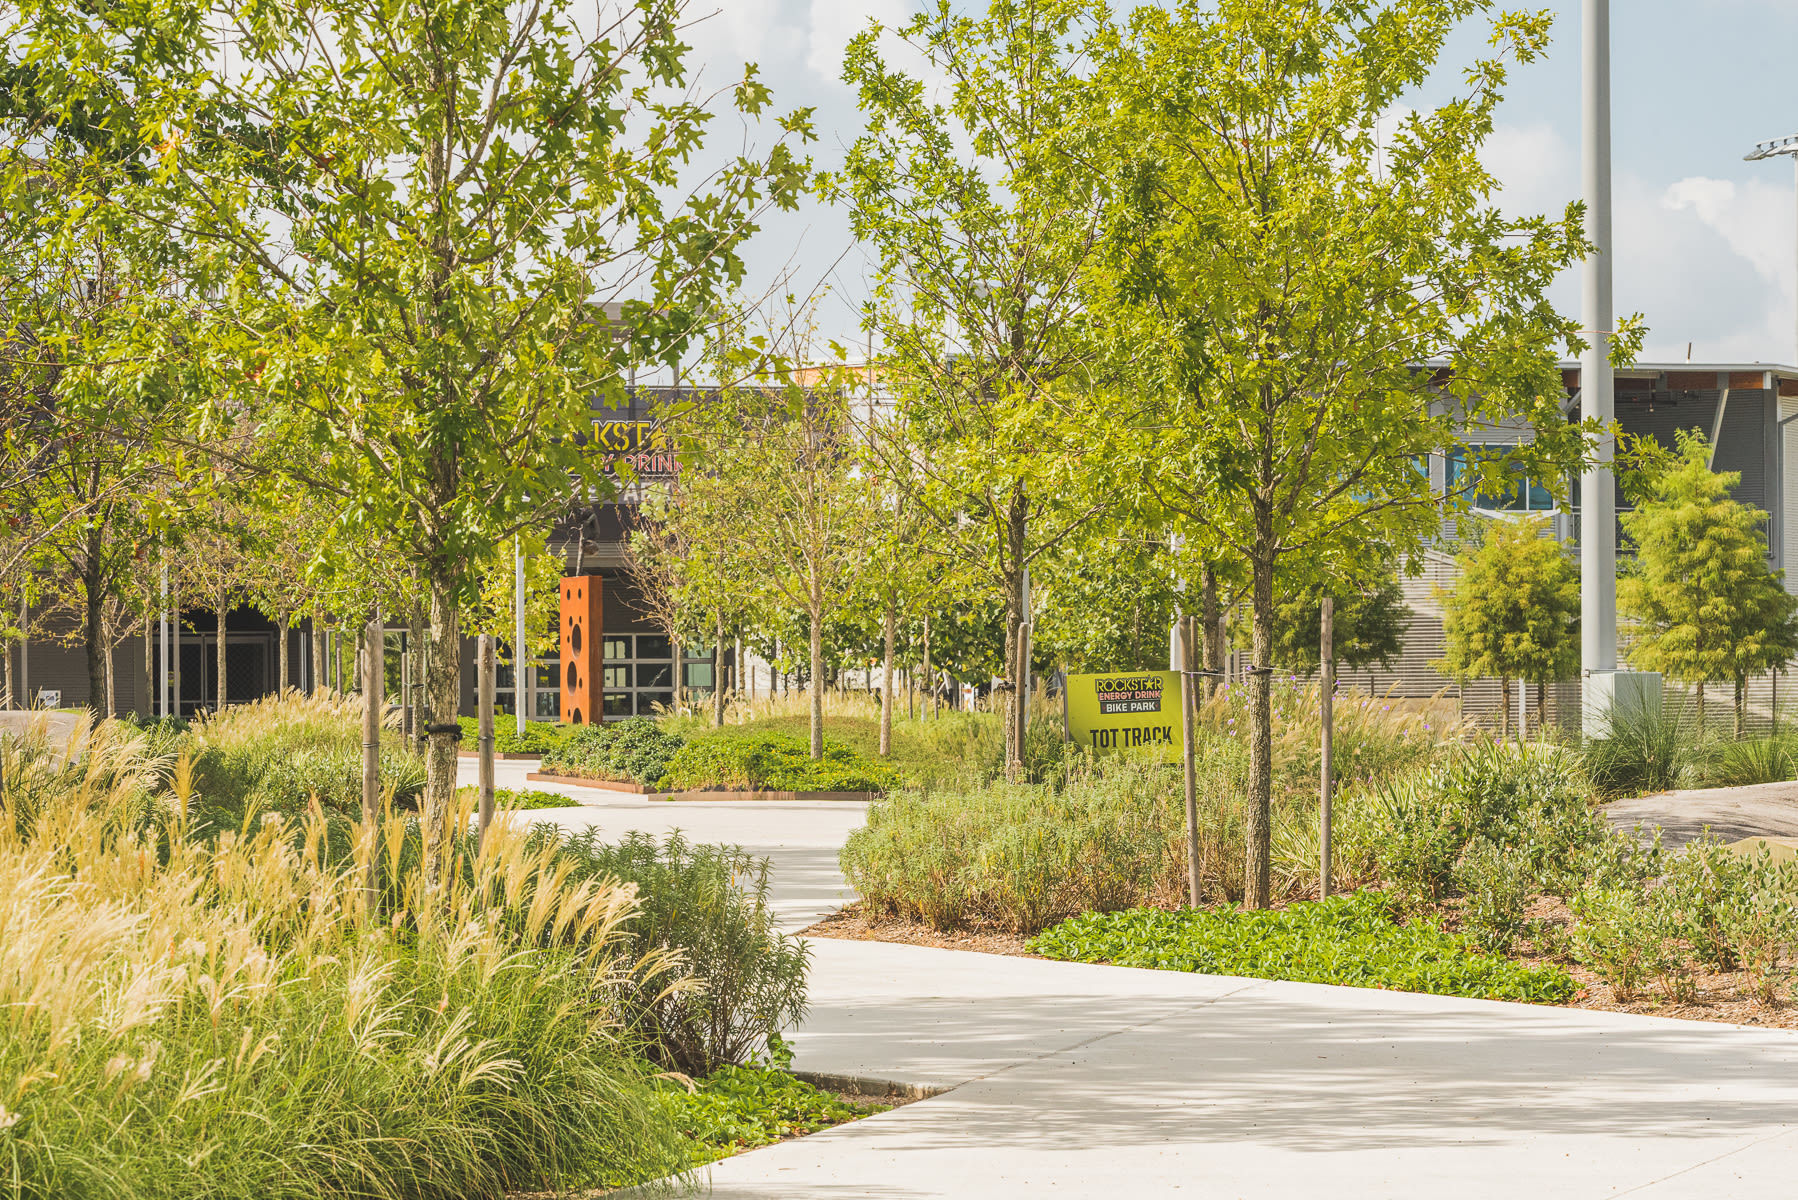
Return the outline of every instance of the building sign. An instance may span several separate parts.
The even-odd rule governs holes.
[[[1101,752],[1148,747],[1179,748],[1181,736],[1180,675],[1172,670],[1069,675],[1066,682],[1068,734],[1076,744]]]
[[[673,447],[658,420],[595,419],[592,423],[593,433],[591,445],[597,451],[601,468],[611,473],[621,464],[630,467],[638,477],[671,477],[679,474],[680,466]]]

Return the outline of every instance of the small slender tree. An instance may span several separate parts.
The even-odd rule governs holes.
[[[652,565],[638,567],[638,577],[651,583],[657,574],[690,592],[686,611],[717,609],[727,585],[736,580],[739,598],[753,589],[767,606],[804,614],[808,627],[812,758],[822,758],[826,624],[852,595],[867,561],[875,520],[874,487],[849,407],[849,381],[841,372],[780,369],[756,383],[722,389],[669,418],[693,464],[665,503],[646,514],[659,528],[636,536],[633,554]]]
[[[1580,603],[1578,570],[1561,545],[1546,536],[1541,518],[1495,521],[1458,559],[1459,573],[1452,590],[1436,589],[1436,597],[1443,606],[1446,655],[1437,665],[1459,679],[1497,676],[1501,681],[1500,736],[1509,737],[1513,677],[1538,684],[1538,726],[1546,725],[1546,682],[1570,677],[1579,666],[1578,618]]]
[[[1651,472],[1647,487],[1652,497],[1622,518],[1624,532],[1636,548],[1636,568],[1618,583],[1618,600],[1626,651],[1632,664],[1698,686],[1698,716],[1702,726],[1704,684],[1715,679],[1734,682],[1734,734],[1743,736],[1747,677],[1781,666],[1798,650],[1798,600],[1784,590],[1782,572],[1769,568],[1764,530],[1765,513],[1728,496],[1741,474],[1711,470],[1709,445],[1701,433],[1682,429],[1673,461]]]

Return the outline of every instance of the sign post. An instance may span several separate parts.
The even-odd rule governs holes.
[[[377,900],[376,859],[374,851],[374,833],[379,815],[380,784],[379,773],[380,733],[383,711],[384,656],[381,649],[384,637],[384,625],[378,613],[373,613],[365,631],[365,650],[362,658],[363,742],[362,806],[363,836],[370,840],[364,880],[366,913],[373,914]]]
[[[493,818],[495,799],[495,638],[490,632],[479,636],[477,677],[478,735],[478,829],[477,846],[484,845],[485,837]]]
[[[1330,895],[1332,871],[1333,728],[1333,693],[1335,678],[1333,647],[1333,598],[1325,596],[1321,603],[1320,650],[1320,706],[1321,728],[1320,807],[1320,900]]]
[[[1195,676],[1193,670],[1193,639],[1191,635],[1196,623],[1192,617],[1180,617],[1176,623],[1182,718],[1182,741],[1184,797],[1188,862],[1188,907],[1196,910],[1200,906],[1199,847],[1196,793],[1195,736]]]

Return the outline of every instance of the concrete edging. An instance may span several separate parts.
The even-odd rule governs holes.
[[[818,1088],[843,1094],[880,1099],[886,1098],[916,1101],[943,1094],[948,1088],[906,1083],[892,1080],[822,1072],[798,1070],[791,1072],[795,1077]]]
[[[734,790],[725,789],[674,791],[655,791],[639,784],[555,774],[548,772],[529,772],[526,777],[530,781],[562,784],[637,795],[653,800],[696,802],[775,802],[820,801],[869,802],[878,798],[880,793],[848,791],[812,791]]]

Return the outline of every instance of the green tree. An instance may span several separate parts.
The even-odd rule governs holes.
[[[1546,683],[1571,677],[1578,671],[1580,653],[1577,623],[1580,609],[1579,570],[1561,545],[1545,534],[1545,523],[1539,518],[1494,521],[1457,559],[1459,573],[1451,590],[1436,589],[1444,614],[1446,653],[1439,666],[1459,679],[1496,676],[1502,681],[1501,736],[1508,736],[1512,702],[1511,678],[1537,683],[1538,727],[1546,724]]]
[[[1092,179],[1067,152],[1067,137],[1084,103],[1078,51],[1093,26],[1095,7],[1083,0],[990,0],[984,11],[964,17],[942,0],[896,32],[947,83],[939,95],[881,57],[878,25],[851,41],[842,77],[856,88],[867,126],[824,193],[848,205],[851,230],[877,255],[876,289],[868,320],[885,344],[880,369],[902,408],[906,437],[882,445],[915,465],[919,478],[916,504],[937,549],[1004,600],[1002,676],[1012,675],[1026,572],[1104,507],[1079,459],[1089,435],[1083,376],[1089,356],[1076,281],[1095,240],[1101,206]],[[1007,764],[1014,772],[1020,760],[1021,691],[1004,710]]]
[[[1370,577],[1365,573],[1340,568],[1330,574],[1328,583],[1318,579],[1286,590],[1277,606],[1277,627],[1273,645],[1274,665],[1303,674],[1316,673],[1321,665],[1321,601],[1326,594],[1333,599],[1332,646],[1336,662],[1352,670],[1376,663],[1389,667],[1402,651],[1405,631],[1413,614],[1404,601],[1401,583],[1389,564]]]
[[[84,105],[128,106],[128,128],[159,131],[145,156],[150,180],[112,179],[112,198],[182,238],[192,293],[218,298],[198,311],[192,342],[224,384],[213,410],[253,413],[267,435],[288,439],[284,468],[339,507],[346,526],[393,532],[418,572],[428,605],[426,858],[434,878],[455,788],[463,607],[477,595],[480,570],[518,531],[565,510],[574,488],[602,486],[580,443],[592,400],[620,397],[627,363],[678,360],[713,296],[741,275],[740,248],[768,204],[792,206],[808,174],[787,139],[809,135],[806,113],[791,114],[767,152],[730,157],[692,188],[690,164],[713,117],[713,100],[689,93],[680,0],[633,0],[595,22],[569,0],[394,5],[362,0],[213,0],[201,5],[129,0],[77,18],[61,0],[23,0],[11,45],[48,75],[45,103],[72,117]],[[752,119],[770,102],[752,69],[720,99]]]
[[[1650,498],[1622,517],[1623,530],[1636,551],[1636,567],[1618,583],[1618,600],[1626,652],[1633,665],[1697,685],[1700,723],[1706,682],[1727,679],[1734,683],[1734,724],[1736,737],[1743,734],[1747,677],[1783,665],[1798,649],[1798,601],[1782,585],[1783,572],[1768,567],[1764,512],[1730,498],[1729,491],[1740,482],[1740,473],[1711,470],[1709,445],[1701,433],[1681,429],[1675,459],[1650,474]]]
[[[783,358],[760,380],[724,388],[669,418],[695,468],[683,471],[678,490],[650,518],[659,530],[638,535],[633,549],[679,589],[675,609],[717,609],[734,585],[738,595],[759,593],[763,607],[804,614],[807,626],[812,758],[822,758],[826,627],[853,595],[870,554],[877,522],[876,489],[850,409],[850,380],[843,371],[792,371]],[[639,578],[655,578],[640,568]]]
[[[1578,458],[1583,432],[1565,421],[1557,359],[1578,333],[1545,299],[1550,282],[1585,250],[1577,206],[1556,220],[1506,217],[1494,205],[1496,182],[1480,161],[1511,60],[1533,61],[1547,44],[1546,16],[1499,14],[1491,24],[1496,53],[1468,65],[1465,93],[1435,108],[1391,114],[1434,71],[1446,37],[1467,16],[1493,11],[1480,0],[1412,0],[1375,6],[1348,0],[1188,0],[1168,10],[1142,7],[1108,47],[1092,100],[1090,151],[1113,196],[1102,267],[1089,281],[1088,310],[1107,313],[1140,379],[1141,405],[1114,412],[1111,424],[1138,437],[1113,477],[1142,479],[1187,538],[1240,562],[1252,621],[1246,903],[1270,902],[1272,758],[1270,675],[1279,625],[1277,575],[1289,556],[1338,557],[1352,547],[1377,545],[1408,558],[1438,525],[1441,504],[1420,464],[1491,419],[1535,426],[1536,442],[1517,453],[1567,464]]]

